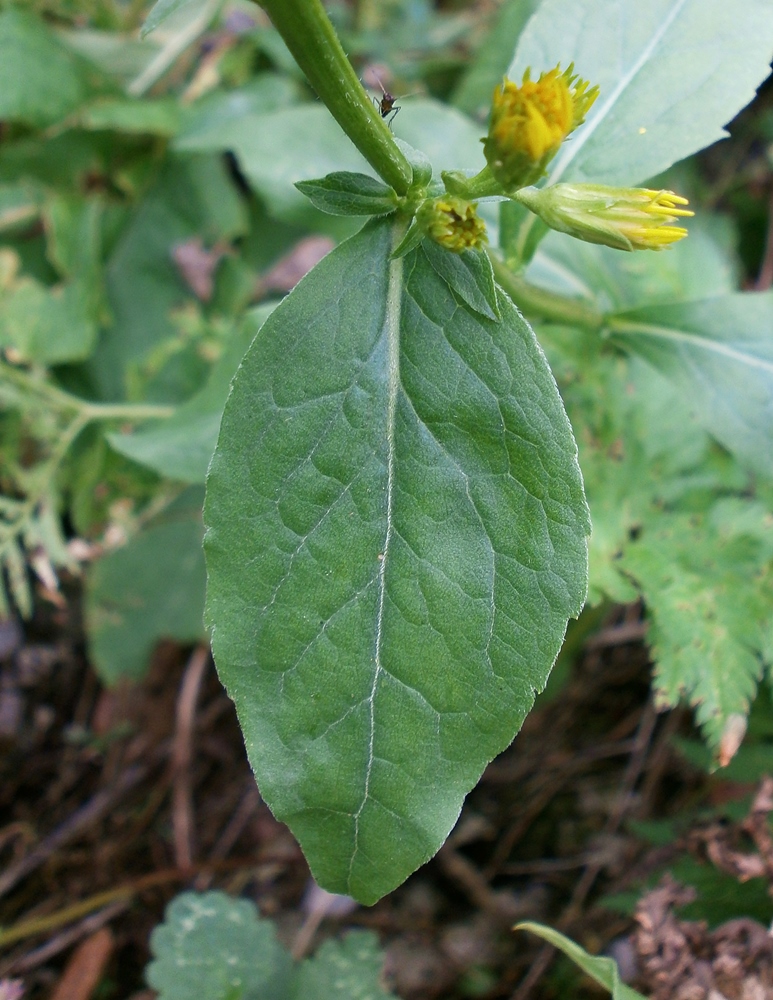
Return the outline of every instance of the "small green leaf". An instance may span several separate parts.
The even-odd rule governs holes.
[[[773,391],[773,292],[722,294],[702,301],[651,306],[620,314],[610,319],[609,328],[613,338],[654,365],[676,383],[694,407],[697,418],[710,433],[745,465],[768,477],[773,476],[773,421],[770,416]]]
[[[611,993],[613,1000],[647,1000],[641,994],[621,982],[617,963],[611,958],[591,955],[573,941],[553,929],[534,922],[524,922],[516,925],[514,929],[529,931],[560,950],[585,973]]]
[[[201,546],[202,528],[198,518],[190,517],[181,520],[157,525],[140,533],[126,545],[93,564],[88,574],[85,611],[91,659],[104,682],[113,683],[124,677],[135,679],[144,676],[154,644],[164,637],[183,642],[196,642],[204,636],[202,617],[205,587],[205,572]]]
[[[396,197],[392,189],[380,181],[368,175],[346,171],[338,171],[316,180],[300,181],[295,185],[319,210],[333,215],[378,216],[388,214],[396,210]]]
[[[633,17],[630,0],[544,0],[520,38],[508,76],[518,82],[529,65],[535,75],[560,63],[565,67],[574,62],[576,72],[601,89],[584,125],[562,147],[550,168],[551,183],[561,180],[632,186],[658,174],[673,163],[727,135],[723,126],[754,97],[755,89],[769,75],[773,38],[773,20],[768,0],[637,0]]]
[[[276,309],[249,349],[233,383],[207,485],[208,618],[218,670],[235,701],[261,794],[298,838],[321,886],[372,904],[436,852],[458,817],[462,802],[489,760],[510,743],[546,679],[562,641],[568,617],[579,612],[585,595],[588,519],[573,439],[553,378],[530,328],[504,295],[499,295],[500,322],[493,322],[458,299],[419,248],[401,260],[391,260],[393,225],[374,221],[327,256]]]
[[[412,251],[419,247],[426,235],[424,228],[419,225],[414,216],[407,230],[394,249],[391,254],[391,259],[396,260],[402,258]]]
[[[498,320],[500,316],[497,294],[491,262],[485,252],[469,250],[456,254],[443,249],[431,240],[427,240],[424,246],[424,251],[432,267],[449,287],[471,308],[492,320]]]
[[[26,182],[21,182],[13,185],[0,185],[0,233],[9,230],[13,230],[20,226],[26,226],[38,215],[42,198],[33,185]]]
[[[302,962],[296,971],[290,994],[290,1000],[309,1000],[313,998],[335,998],[339,1000],[389,1000],[395,996],[385,991],[380,982],[383,966],[383,956],[375,934],[363,931],[351,931],[340,941],[326,941],[315,956]]]
[[[270,921],[260,919],[255,906],[247,900],[234,899],[221,892],[212,891],[200,894],[190,892],[179,895],[167,907],[164,923],[154,929],[150,944],[154,959],[146,969],[147,983],[159,993],[159,1000],[264,1000],[266,990],[282,964],[282,953]]]

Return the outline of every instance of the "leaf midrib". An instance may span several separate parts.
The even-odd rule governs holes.
[[[562,154],[557,158],[549,180],[550,185],[557,183],[599,126],[615,106],[621,95],[644,67],[687,1],[677,0],[672,10],[644,47],[639,57],[629,70],[620,80],[615,88],[590,121],[579,132],[573,142],[564,145]]]
[[[695,334],[668,327],[632,321],[614,320],[610,322],[611,335],[619,334],[652,336],[661,339],[685,343],[698,349],[719,354],[773,376],[773,363],[741,351],[726,344]]]
[[[354,816],[354,841],[347,881],[350,892],[352,888],[352,875],[359,848],[360,818],[369,797],[374,755],[375,729],[375,697],[380,677],[384,670],[381,661],[381,655],[386,586],[386,568],[391,552],[391,543],[393,532],[393,493],[395,474],[395,427],[398,395],[400,390],[400,335],[403,265],[402,257],[389,261],[389,281],[387,294],[384,329],[387,345],[387,403],[385,432],[387,449],[386,531],[383,551],[378,574],[378,608],[376,620],[375,660],[373,678],[370,694],[367,700],[369,705],[369,725],[368,752],[362,801]]]

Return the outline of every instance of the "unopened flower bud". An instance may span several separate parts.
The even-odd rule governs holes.
[[[424,201],[417,214],[417,223],[427,235],[444,248],[458,254],[467,249],[479,248],[487,242],[486,226],[477,213],[475,204],[450,194]]]
[[[533,184],[543,176],[547,165],[556,153],[564,139],[583,122],[586,114],[598,95],[598,86],[588,90],[589,84],[572,74],[573,64],[562,73],[559,65],[532,82],[528,68],[520,86],[507,78],[494,90],[489,135],[483,140],[486,159],[492,174],[508,190]]]
[[[542,219],[550,227],[585,241],[628,251],[643,249],[660,250],[688,235],[687,229],[671,224],[679,218],[693,216],[693,212],[684,208],[688,203],[687,199],[666,190],[659,191],[640,188],[618,188],[601,185],[565,183],[541,189],[530,188],[517,191],[517,199]]]

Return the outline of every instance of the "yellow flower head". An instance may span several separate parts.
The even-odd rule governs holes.
[[[559,65],[533,81],[527,68],[520,86],[506,78],[494,91],[489,134],[483,141],[486,158],[492,173],[505,188],[516,188],[535,183],[545,173],[545,168],[569,133],[583,122],[586,114],[598,95],[598,87],[589,88],[589,84],[573,75],[573,64],[562,73]]]
[[[658,191],[640,188],[620,188],[589,184],[558,184],[539,190],[533,188],[523,189],[517,193],[517,199],[538,215],[552,228],[588,242],[600,244],[627,251],[643,249],[660,250],[688,235],[686,228],[672,224],[679,218],[693,216],[693,212],[683,207],[688,204],[688,200],[667,190]]]
[[[417,214],[417,222],[432,239],[446,249],[459,254],[466,249],[478,249],[486,243],[487,237],[485,225],[478,215],[475,204],[450,194],[424,201]]]

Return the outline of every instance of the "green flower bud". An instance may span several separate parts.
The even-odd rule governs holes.
[[[601,185],[565,183],[541,189],[528,188],[517,191],[515,197],[552,228],[582,240],[628,251],[644,249],[661,250],[688,235],[686,228],[672,225],[677,218],[692,216],[693,212],[681,207],[688,204],[688,200],[667,190],[658,191],[640,188],[618,188]]]

